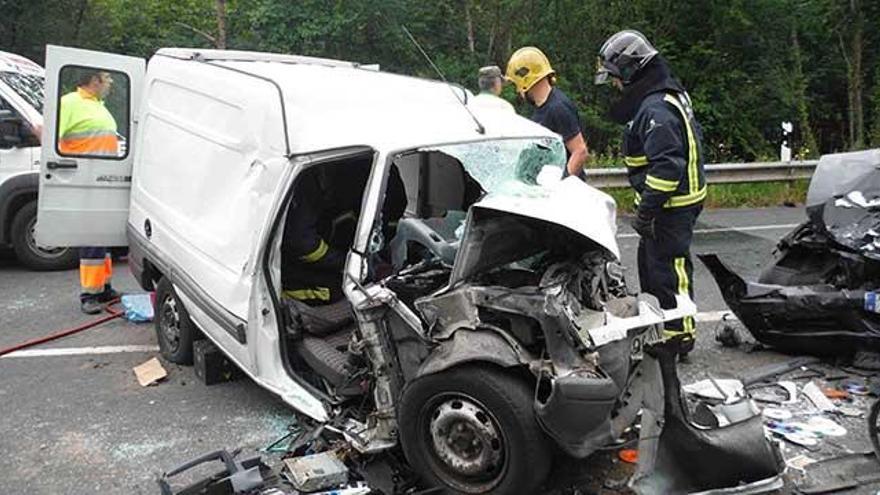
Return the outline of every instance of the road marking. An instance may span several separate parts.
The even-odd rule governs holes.
[[[39,349],[29,349],[17,351],[5,355],[0,358],[23,357],[43,357],[66,356],[92,355],[145,352],[155,352],[159,350],[158,346],[154,345],[124,345],[122,346],[111,346],[89,347]]]
[[[706,234],[732,232],[744,232],[770,230],[778,230],[791,229],[801,224],[776,224],[774,225],[762,225],[754,226],[732,227],[723,228],[701,229],[694,230],[694,234]],[[625,238],[633,238],[638,237],[638,233],[627,233],[616,236],[620,239]]]

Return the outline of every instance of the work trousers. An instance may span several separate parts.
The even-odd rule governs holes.
[[[676,295],[686,295],[693,300],[693,267],[690,255],[690,250],[695,222],[702,209],[702,204],[684,208],[664,209],[655,218],[655,239],[641,238],[638,249],[638,268],[641,291],[657,297],[662,309],[673,309],[677,306]],[[680,336],[685,340],[694,338],[695,326],[693,316],[664,323],[664,337],[669,338]]]
[[[80,266],[81,300],[101,294],[111,283],[112,273],[112,261],[110,249],[105,247],[84,247],[80,249]]]

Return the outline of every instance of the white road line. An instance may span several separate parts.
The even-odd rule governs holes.
[[[17,351],[4,355],[0,359],[4,358],[21,357],[43,357],[66,356],[92,355],[145,352],[155,352],[159,350],[158,346],[154,345],[123,345],[121,346],[81,347],[71,348],[30,349]]]
[[[705,234],[731,232],[745,232],[754,231],[791,229],[801,224],[776,224],[774,225],[762,225],[754,226],[732,227],[722,228],[702,229],[698,229],[693,232],[696,234]],[[627,238],[633,238],[638,237],[638,233],[627,233],[616,236],[620,239]]]
[[[98,355],[128,353],[156,352],[160,349],[155,345],[122,345],[120,346],[80,347],[70,348],[28,349],[14,352],[0,357],[0,359],[7,358],[24,358],[45,357]],[[729,311],[699,312],[695,317],[696,322],[716,322],[722,320],[725,315],[731,315],[726,318],[731,321],[736,321],[736,317]]]

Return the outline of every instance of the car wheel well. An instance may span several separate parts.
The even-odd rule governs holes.
[[[5,216],[2,220],[3,236],[1,236],[9,242],[11,242],[11,232],[13,220],[18,212],[26,205],[32,201],[37,202],[37,191],[28,191],[14,195],[9,201],[7,205]]]

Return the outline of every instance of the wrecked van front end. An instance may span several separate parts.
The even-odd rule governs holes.
[[[778,242],[775,258],[755,282],[746,282],[714,255],[700,256],[716,280],[727,304],[758,341],[788,352],[828,355],[849,355],[859,350],[880,350],[880,306],[876,301],[880,285],[880,149],[823,156],[811,181],[807,199],[807,220]]]
[[[415,302],[433,338],[443,349],[448,345],[459,351],[433,354],[423,365],[420,373],[431,373],[469,360],[494,362],[505,367],[521,367],[530,372],[536,388],[532,405],[543,430],[567,453],[581,459],[616,438],[610,419],[626,386],[634,355],[638,357],[651,328],[639,319],[639,301],[627,293],[614,242],[614,211],[611,199],[571,178],[544,196],[490,199],[472,207],[448,288]],[[592,206],[593,215],[566,213],[575,205]],[[627,321],[631,328],[621,325],[613,336],[607,335],[611,321]],[[482,347],[455,344],[459,341],[482,341]],[[637,325],[643,327],[640,332],[626,332]],[[582,234],[588,228],[592,236]]]

